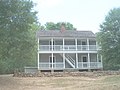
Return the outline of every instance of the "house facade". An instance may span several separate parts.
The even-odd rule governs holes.
[[[67,30],[41,30],[37,32],[38,48],[38,70],[62,70],[69,69],[86,70],[90,70],[95,69],[93,70],[101,69],[103,68],[102,61],[102,56],[98,54],[99,47],[98,46],[96,41],[96,37],[94,33],[90,31],[85,31]]]

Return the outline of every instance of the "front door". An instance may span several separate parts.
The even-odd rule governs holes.
[[[50,56],[49,59],[49,67],[52,68],[52,56]],[[53,69],[55,67],[56,59],[54,55],[53,58]]]
[[[86,55],[82,55],[84,56],[81,56],[81,59],[83,63],[83,68],[87,68],[88,64],[87,56]]]

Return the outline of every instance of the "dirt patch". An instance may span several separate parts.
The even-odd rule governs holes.
[[[12,77],[12,75],[0,75],[0,90],[119,90],[120,88],[120,75],[112,75],[96,77],[92,78],[94,77],[81,77],[83,76],[78,77],[74,77],[70,76],[66,77]]]
[[[72,72],[39,72],[39,71],[35,73],[30,73],[18,72],[14,73],[14,76],[17,77],[66,77],[70,76],[75,77],[73,76],[78,77],[82,76],[87,77],[94,77],[92,78],[101,76],[114,75],[120,75],[120,71],[101,71],[87,72],[76,72],[78,71]]]

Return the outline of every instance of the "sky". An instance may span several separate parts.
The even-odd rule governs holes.
[[[101,22],[104,22],[105,17],[111,9],[120,7],[120,0],[34,0],[32,1],[38,5],[35,6],[35,10],[38,11],[38,21],[43,25],[47,22],[55,22],[53,23],[62,22],[69,22],[74,25],[73,26],[79,30],[84,31],[82,30],[93,31],[95,33],[99,31],[99,25],[103,23]]]

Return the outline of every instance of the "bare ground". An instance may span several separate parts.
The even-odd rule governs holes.
[[[0,90],[120,90],[120,75],[103,76],[99,77],[93,77],[95,78],[91,77],[12,77],[12,75],[0,75]]]

